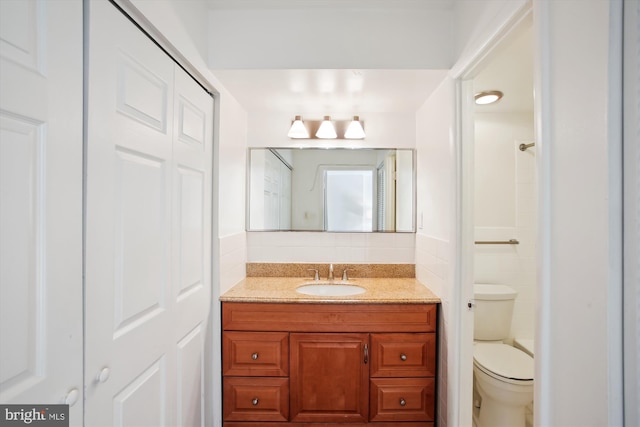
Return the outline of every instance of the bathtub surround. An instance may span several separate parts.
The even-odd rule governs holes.
[[[536,278],[536,179],[535,168],[536,146],[523,151],[519,149],[519,144],[533,141],[533,113],[476,113],[475,118],[475,240],[487,241],[518,239],[519,245],[476,245],[474,257],[475,283],[506,284],[518,292],[515,303],[510,340],[515,337],[534,338]]]

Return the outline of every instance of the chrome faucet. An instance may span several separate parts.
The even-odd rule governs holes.
[[[310,271],[314,272],[313,279],[315,281],[319,281],[319,274],[317,269],[307,269]]]
[[[329,271],[328,280],[334,280],[334,268],[332,262],[329,267]]]

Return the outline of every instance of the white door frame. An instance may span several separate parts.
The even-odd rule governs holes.
[[[458,390],[457,401],[447,403],[454,408],[448,412],[451,417],[447,424],[458,426],[472,426],[473,348],[473,316],[469,315],[468,304],[473,298],[474,262],[474,146],[473,79],[480,70],[488,56],[502,41],[511,36],[516,29],[532,14],[532,6],[530,2],[525,2],[509,10],[502,25],[496,28],[493,33],[487,36],[487,40],[479,45],[478,49],[459,60],[457,66],[452,69],[451,75],[456,81],[456,110],[457,114],[456,163],[457,175],[456,196],[456,257],[459,261],[456,267],[455,288],[453,294],[454,323],[458,328],[453,334],[454,339],[449,342],[449,350],[458,353],[458,360],[452,378]]]

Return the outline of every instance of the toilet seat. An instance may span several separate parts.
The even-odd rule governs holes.
[[[506,344],[484,343],[476,343],[473,350],[474,358],[474,365],[488,375],[500,381],[507,382],[513,384],[525,384],[533,381],[534,377],[534,361],[532,357],[520,350]]]

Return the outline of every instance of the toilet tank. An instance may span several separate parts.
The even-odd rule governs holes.
[[[517,293],[514,289],[504,285],[490,284],[474,284],[474,297],[475,301],[474,316],[474,339],[485,341],[499,341],[508,338],[510,333],[514,303]]]

